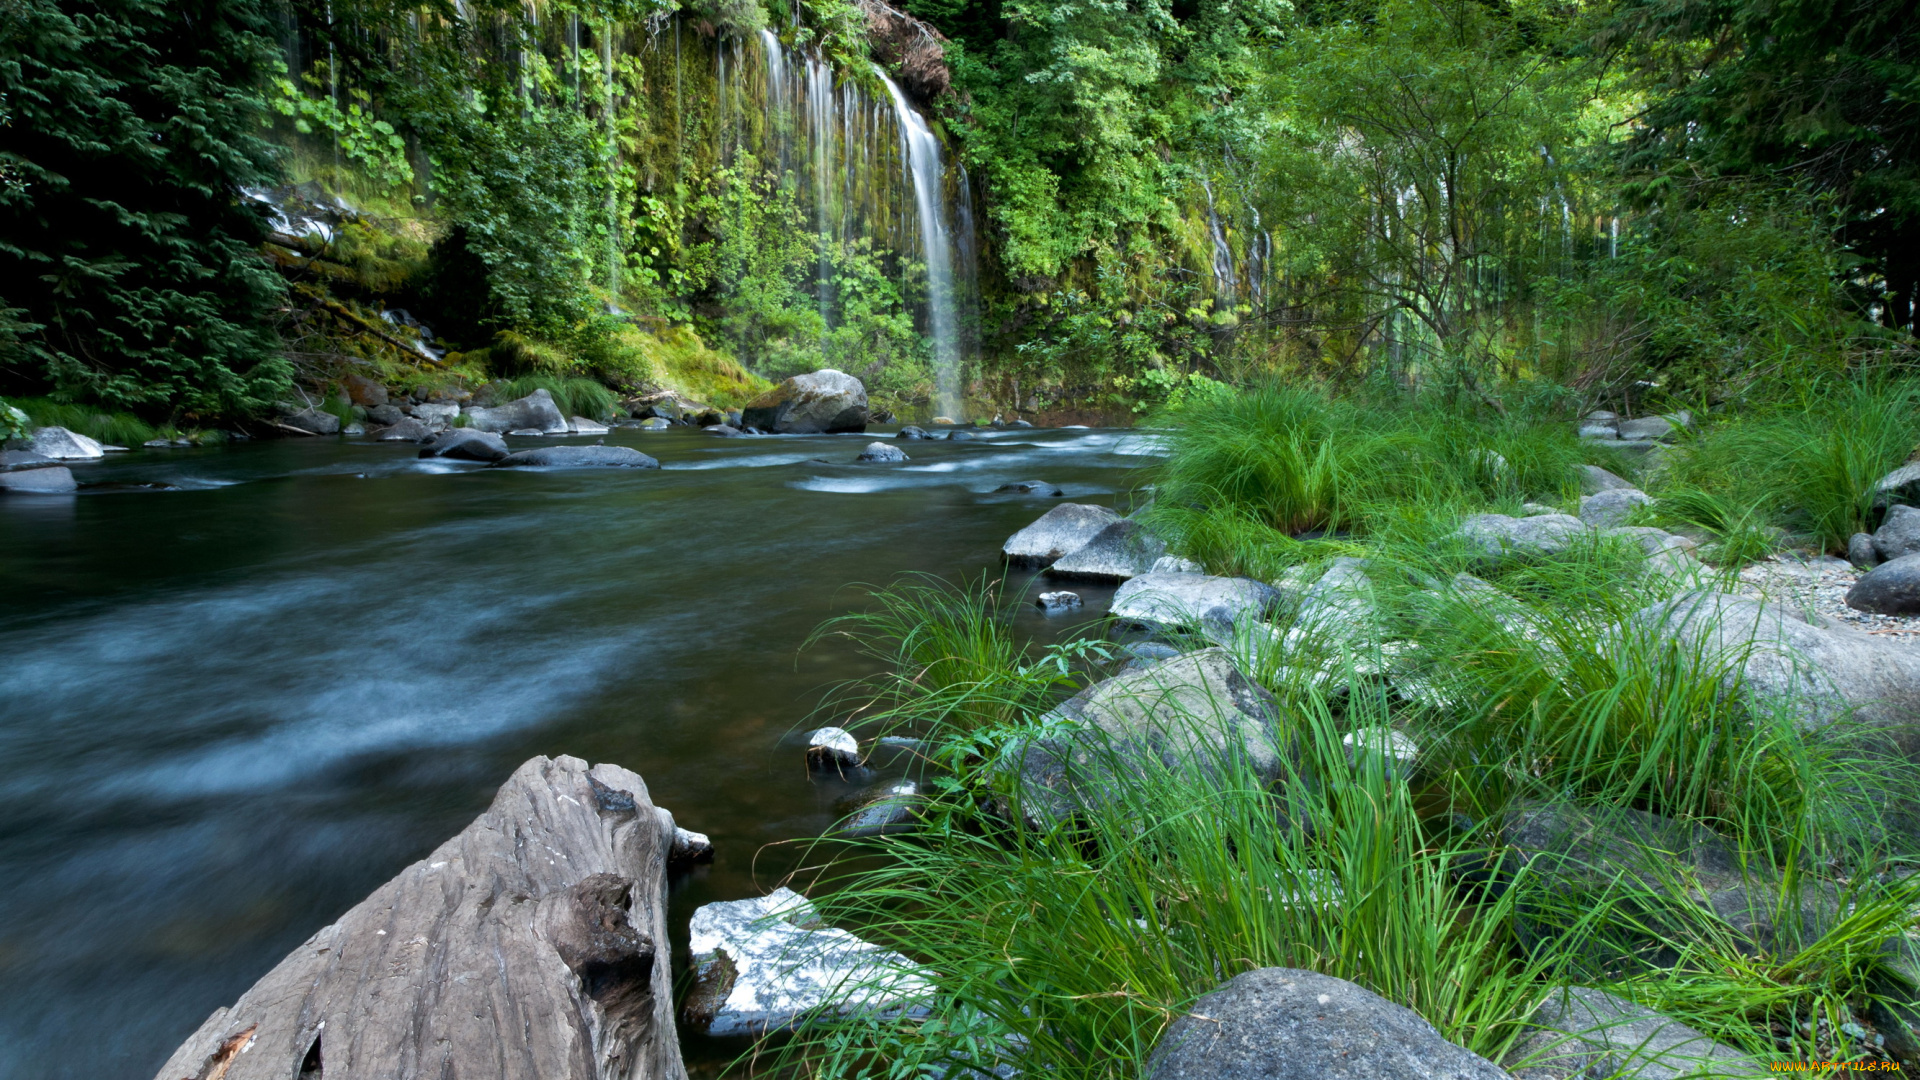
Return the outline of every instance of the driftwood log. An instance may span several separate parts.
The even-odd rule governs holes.
[[[476,821],[304,943],[228,1008],[219,1009],[169,1058],[157,1080],[685,1080],[673,1020],[666,921],[666,865],[676,832],[670,815],[653,807],[641,777],[619,766],[540,756],[520,766]]]

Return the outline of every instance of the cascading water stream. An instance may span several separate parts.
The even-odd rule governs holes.
[[[912,109],[898,85],[876,66],[875,70],[889,91],[899,124],[901,140],[914,191],[922,250],[927,271],[929,322],[933,341],[936,413],[959,420],[961,408],[957,306],[954,291],[953,255],[947,218],[943,168],[938,140],[919,113]]]

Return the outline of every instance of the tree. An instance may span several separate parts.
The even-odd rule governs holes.
[[[267,232],[263,208],[242,196],[242,186],[268,184],[277,176],[274,151],[263,135],[260,89],[276,55],[256,0],[7,0],[0,8],[0,83],[11,115],[0,160],[0,281],[18,321],[0,368],[6,388],[45,391],[153,412],[181,409],[213,414],[256,410],[283,392],[291,375],[269,320],[282,295],[281,281],[257,251]]]

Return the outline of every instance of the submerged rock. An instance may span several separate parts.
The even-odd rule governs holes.
[[[896,438],[902,440],[927,440],[935,438],[921,427],[909,425],[904,427],[897,433]]]
[[[584,446],[555,446],[517,452],[495,462],[493,467],[614,467],[659,469],[659,462],[650,456],[628,447],[596,445]]]
[[[1079,594],[1069,591],[1053,591],[1038,594],[1035,603],[1041,610],[1052,613],[1082,608],[1083,601]]]
[[[48,459],[59,460],[89,460],[104,457],[105,448],[96,440],[63,427],[53,426],[39,428],[33,432],[28,448],[33,453]],[[338,422],[334,419],[336,431]]]
[[[859,744],[855,736],[843,729],[836,727],[825,727],[811,732],[808,736],[807,758],[810,765],[818,769],[837,770],[858,766],[860,762]]]
[[[1024,567],[1044,567],[1067,555],[1080,550],[1110,525],[1122,519],[1105,507],[1070,503],[1056,506],[1008,539],[1003,546],[1003,558],[1012,565]]]
[[[1004,493],[1034,495],[1050,497],[1064,497],[1064,491],[1058,486],[1045,481],[1028,480],[1004,484],[995,489],[993,493]]]
[[[218,1076],[225,1080],[283,1080],[298,1076],[447,1076],[539,1080],[561,1077],[684,1079],[673,1017],[664,871],[673,833],[638,776],[617,766],[541,756],[521,765],[472,824],[302,944],[229,1007],[218,1009],[169,1058],[156,1080]]]
[[[859,838],[898,834],[911,831],[918,824],[918,810],[923,800],[917,784],[911,780],[900,780],[863,793],[857,798],[863,805],[848,818],[839,831],[842,835]]]
[[[74,492],[78,486],[70,469],[62,466],[45,466],[36,468],[14,469],[0,471],[0,491],[18,494],[52,494]]]
[[[858,378],[833,369],[822,369],[811,373],[794,376],[758,397],[741,410],[741,423],[777,434],[810,434],[864,431],[869,419],[867,392]]]
[[[871,944],[849,932],[824,925],[810,901],[784,887],[764,897],[701,906],[692,916],[689,943],[695,970],[694,984],[681,1015],[687,1029],[715,1036],[755,1035],[799,1026],[810,1017],[827,1018],[869,1013],[896,1014],[915,1009],[932,994],[933,986],[916,965],[902,954]]]
[[[856,461],[879,463],[897,463],[909,460],[907,455],[898,448],[882,442],[872,442],[857,456]]]
[[[1155,1050],[1145,1073],[1149,1080],[1510,1080],[1500,1066],[1448,1041],[1415,1012],[1349,982],[1311,971],[1285,968],[1261,968],[1241,974],[1200,999],[1169,1026]]]
[[[508,457],[510,452],[503,438],[497,434],[467,429],[450,429],[435,436],[420,452],[420,458],[444,458],[482,462],[495,462]]]
[[[567,421],[546,389],[538,389],[524,397],[493,408],[469,408],[465,412],[471,427],[482,431],[498,433],[506,432],[531,431],[541,434],[555,434],[568,432]]]
[[[1149,572],[1156,561],[1165,554],[1166,544],[1137,522],[1123,518],[1109,524],[1079,549],[1054,561],[1044,572],[1052,576],[1104,580],[1125,580]]]
[[[704,427],[705,431],[710,434],[723,437],[737,437],[746,434],[731,425],[717,424]]]

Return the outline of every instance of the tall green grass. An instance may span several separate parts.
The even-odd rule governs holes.
[[[92,405],[58,402],[45,398],[13,399],[12,404],[28,415],[34,426],[60,426],[87,436],[105,444],[136,447],[142,443],[172,432],[171,428],[157,428],[131,413],[108,410]]]
[[[543,389],[551,395],[563,415],[602,419],[614,416],[619,398],[612,391],[594,379],[535,374],[502,380],[495,384],[500,400],[514,400]]]

